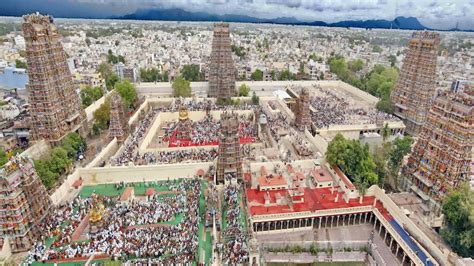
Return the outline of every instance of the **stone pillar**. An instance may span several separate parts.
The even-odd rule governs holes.
[[[339,221],[340,215],[337,216],[337,221],[336,222],[338,227],[339,225]]]
[[[383,226],[381,222],[380,221],[379,236],[381,233],[381,231]]]
[[[321,229],[322,217],[319,217],[319,227],[317,228]]]
[[[375,207],[377,202],[377,198],[374,198],[374,201],[373,206]]]
[[[334,216],[331,216],[331,220],[330,227],[334,226],[333,225],[333,222]]]

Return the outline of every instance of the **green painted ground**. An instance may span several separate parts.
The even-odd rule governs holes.
[[[205,203],[204,192],[208,185],[203,181],[201,181],[201,195],[199,205],[199,211],[202,223],[199,226],[199,240],[198,253],[197,257],[199,262],[201,254],[201,250],[203,250],[205,255],[204,261],[205,265],[209,265],[212,254],[211,232],[207,229],[204,241],[203,230],[205,214]],[[119,196],[123,193],[124,189],[116,189],[114,184],[100,184],[102,185],[88,186],[84,186],[81,190],[79,194],[82,197],[89,197],[94,193],[101,195],[110,197]],[[135,191],[135,195],[144,195],[147,188],[152,187],[159,192],[170,191],[170,188],[166,181],[161,181],[157,182],[147,182],[147,184],[141,183],[129,183],[128,186],[133,186]],[[112,261],[109,259],[103,259],[101,260],[94,260],[93,263],[99,263],[99,265],[121,265],[121,262]],[[174,220],[160,223],[162,224],[167,224],[176,225],[180,223],[184,217],[184,213],[179,213]],[[62,263],[56,263],[60,266],[75,266],[84,265],[85,262],[66,262]],[[56,264],[51,263],[34,262],[33,266],[52,266]],[[53,237],[46,242],[46,246],[49,248],[54,241]],[[175,181],[170,181],[170,184],[178,184],[182,179]],[[158,197],[165,197],[172,196],[172,194],[165,194]]]

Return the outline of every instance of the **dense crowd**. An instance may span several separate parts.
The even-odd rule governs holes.
[[[377,122],[377,120],[382,121],[396,121],[397,118],[389,114],[383,113],[378,111],[372,107],[355,107],[358,105],[349,98],[337,95],[328,89],[325,89],[320,87],[316,87],[318,94],[311,98],[311,104],[315,111],[312,114],[312,121],[317,128],[324,128],[333,125],[364,124],[373,124]]]
[[[203,111],[207,110],[212,111],[220,111],[243,110],[253,110],[257,105],[248,104],[246,103],[238,105],[217,105],[216,103],[209,100],[202,101],[192,100],[188,101],[184,101],[184,99],[178,99],[165,109],[169,112],[177,112],[181,107],[185,107],[189,111]]]
[[[140,122],[138,126],[130,137],[126,141],[123,146],[124,147],[121,153],[115,157],[111,158],[111,165],[127,165],[128,163],[133,161],[138,149],[139,145],[141,141],[145,135],[152,122],[159,110],[158,109],[154,109],[147,113],[144,119]]]
[[[190,139],[193,145],[205,145],[214,144],[219,141],[220,129],[220,122],[213,118],[213,115],[207,114],[204,118],[198,121],[194,121],[192,124],[191,137]],[[248,138],[257,136],[257,129],[254,125],[253,121],[244,115],[240,115],[239,120],[239,134],[241,138]],[[169,142],[174,135],[179,126],[179,122],[172,122],[163,127],[165,128],[163,140]],[[178,147],[181,146],[180,140],[173,140]]]
[[[223,235],[225,241],[223,249],[224,265],[239,265],[248,263],[248,256],[247,237],[245,233],[245,228],[242,228],[241,211],[242,213],[239,197],[240,197],[239,193],[240,189],[238,184],[230,184],[225,187],[224,192],[224,206],[226,221],[226,226]]]
[[[169,190],[176,192],[175,196],[156,198],[152,197],[150,201],[144,202],[121,203],[117,201],[118,197],[106,198],[104,203],[108,215],[104,215],[103,224],[97,232],[88,232],[89,241],[72,242],[70,238],[72,231],[67,224],[76,224],[71,228],[76,228],[78,222],[83,219],[90,209],[92,204],[90,198],[83,199],[79,197],[70,203],[57,209],[45,225],[45,229],[42,235],[45,239],[36,243],[33,249],[28,254],[27,262],[55,260],[70,258],[86,258],[94,254],[105,254],[116,260],[138,262],[149,264],[189,264],[196,260],[196,253],[198,245],[198,228],[200,220],[199,213],[200,183],[197,179],[191,180],[187,179],[175,184],[171,184]],[[175,220],[178,210],[183,216],[177,225],[158,224],[159,222]],[[46,239],[51,237],[57,237],[50,249],[44,245]]]
[[[217,151],[216,147],[211,149],[202,149],[182,150],[166,151],[158,152],[157,154],[150,152],[145,153],[142,155],[137,155],[134,161],[136,165],[142,165],[165,164],[178,163],[191,160],[193,161],[206,162],[213,161],[217,156]]]

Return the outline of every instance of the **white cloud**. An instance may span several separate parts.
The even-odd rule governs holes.
[[[263,18],[288,17],[292,16],[305,21],[321,20],[331,22],[350,19],[392,19],[397,16],[413,16],[419,18],[429,26],[442,23],[447,28],[454,26],[457,21],[464,24],[474,26],[474,0],[353,0],[175,0],[171,1],[167,0],[100,0],[105,3],[119,3],[124,6],[128,5],[131,11],[136,9],[149,7],[180,8],[190,11],[201,11],[220,14],[237,14],[262,17]],[[98,2],[95,0],[75,0],[83,2]]]

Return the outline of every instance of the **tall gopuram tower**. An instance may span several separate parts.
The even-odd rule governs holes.
[[[22,27],[26,44],[26,54],[28,69],[29,82],[26,87],[29,94],[29,101],[31,113],[31,135],[34,140],[44,139],[53,142],[58,142],[67,134],[72,131],[77,131],[87,119],[84,111],[81,106],[78,94],[76,93],[75,88],[70,71],[67,64],[66,55],[61,43],[59,34],[51,16],[44,16],[37,13],[23,16],[24,21]]]
[[[295,114],[295,125],[299,130],[303,131],[305,128],[310,126],[311,124],[310,103],[310,99],[309,92],[307,88],[303,88],[296,103]]]
[[[440,42],[440,38],[438,33],[423,31],[412,33],[412,38],[409,43],[409,48],[406,53],[397,83],[391,95],[391,99],[395,107],[395,114],[403,120],[406,126],[406,131],[412,135],[417,136],[425,120],[430,106],[430,102],[435,94],[436,84],[436,62],[438,49]]]
[[[112,140],[115,136],[118,142],[124,142],[127,137],[129,130],[129,128],[125,114],[122,99],[118,94],[115,94],[111,97],[110,120],[108,135]]]
[[[474,124],[473,114],[474,98],[474,88],[470,87],[462,91],[456,91],[442,92],[434,101],[428,113],[427,118],[406,164],[402,169],[402,174],[406,179],[408,186],[431,206],[438,206],[447,191],[451,188],[456,187],[463,181],[468,181],[472,173],[471,168],[473,164]]]
[[[214,32],[210,59],[209,74],[209,86],[208,97],[218,98],[219,99],[227,99],[237,95],[235,85],[235,74],[236,70],[232,56],[230,35],[228,23],[214,23]]]
[[[239,122],[237,114],[225,112],[221,116],[220,133],[218,153],[217,164],[217,183],[221,184],[233,178],[239,179],[242,178],[242,160],[240,148],[239,127]]]
[[[31,160],[18,155],[12,158],[0,171],[0,238],[4,239],[8,238],[13,251],[17,252],[29,250],[34,243],[36,238],[41,235],[41,222],[47,214],[51,205],[51,200],[37,173]]]

